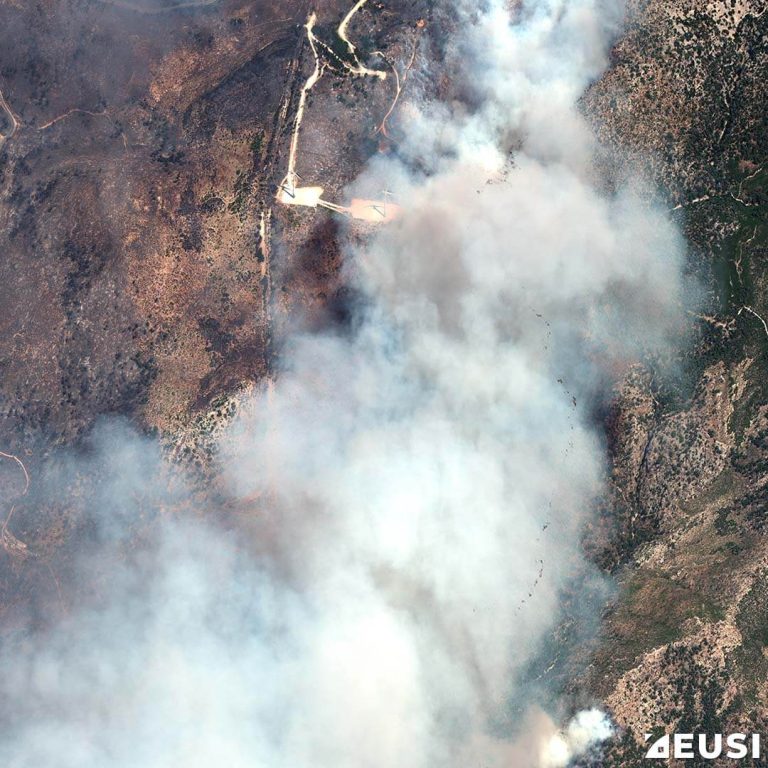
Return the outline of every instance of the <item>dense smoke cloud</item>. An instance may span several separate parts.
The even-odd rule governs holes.
[[[405,112],[400,159],[374,161],[356,185],[361,189],[396,188],[405,214],[361,246],[348,245],[348,279],[367,297],[352,333],[295,338],[287,345],[279,378],[251,403],[221,446],[227,492],[261,510],[248,524],[248,545],[198,522],[168,522],[154,548],[117,565],[106,598],[41,639],[25,636],[4,655],[2,686],[13,734],[0,739],[3,765],[93,768],[252,766],[411,768],[474,765],[555,768],[610,734],[600,712],[582,712],[559,734],[546,714],[532,707],[513,728],[508,705],[518,679],[558,623],[562,590],[588,570],[579,549],[580,532],[601,489],[603,450],[587,409],[613,365],[664,343],[676,326],[682,244],[660,211],[629,189],[607,191],[594,168],[595,146],[575,102],[602,67],[617,15],[595,0],[523,4],[513,25],[503,2],[479,11],[462,11],[445,66],[462,75],[473,105],[412,100]]]

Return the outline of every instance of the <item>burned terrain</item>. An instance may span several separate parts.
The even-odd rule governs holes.
[[[326,199],[346,206],[346,190],[369,158],[398,152],[394,80],[350,76],[348,52],[335,32],[350,3],[317,2],[317,39],[325,43],[316,61],[305,28],[310,9],[305,2],[56,0],[51,2],[0,1],[0,323],[0,449],[7,455],[0,478],[9,510],[0,551],[0,619],[10,629],[66,613],[77,589],[96,590],[110,563],[95,563],[93,585],[72,586],[77,564],[99,538],[88,517],[107,494],[94,444],[107,444],[117,416],[158,439],[158,455],[128,455],[124,460],[151,474],[163,452],[191,472],[193,492],[165,497],[163,512],[218,502],[216,436],[236,416],[244,395],[271,380],[288,334],[332,327],[343,334],[359,298],[345,284],[340,230],[347,226],[331,211],[275,203],[285,177],[300,92],[319,60],[324,72],[309,94],[296,171],[303,185],[322,185]],[[599,415],[610,450],[610,487],[601,527],[588,542],[594,561],[620,587],[605,606],[597,639],[568,659],[569,679],[552,682],[559,690],[606,707],[621,731],[599,764],[638,767],[646,731],[757,731],[768,722],[768,555],[764,541],[768,495],[768,324],[765,259],[768,246],[767,16],[758,0],[702,4],[677,0],[632,2],[624,29],[612,49],[610,67],[580,101],[603,146],[604,167],[619,177],[641,172],[660,192],[689,244],[687,272],[698,289],[685,342],[670,361],[651,358],[621,370]],[[433,2],[370,2],[349,28],[364,62],[429,82],[429,60],[440,55],[443,24]],[[146,500],[147,517],[129,527],[140,541],[158,514]],[[421,87],[462,99],[446,75]],[[222,504],[222,518],[239,525],[244,510]],[[66,457],[73,451],[82,459],[73,471]],[[130,557],[131,543],[119,542],[120,557]],[[365,226],[344,236],[365,239]],[[558,666],[536,675],[558,677]]]

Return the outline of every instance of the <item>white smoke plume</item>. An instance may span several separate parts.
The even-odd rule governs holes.
[[[540,759],[542,768],[564,768],[575,758],[584,754],[591,748],[607,740],[612,736],[614,729],[606,715],[596,708],[579,712],[568,724],[566,728],[554,734],[545,742],[542,754]]]
[[[459,9],[447,66],[460,77],[475,106],[412,100],[406,110],[401,160],[375,161],[358,182],[359,189],[397,188],[404,216],[362,244],[350,237],[347,276],[367,299],[353,333],[295,338],[286,348],[281,375],[249,406],[221,447],[230,495],[257,510],[235,537],[197,522],[168,522],[156,548],[118,565],[105,599],[42,637],[23,635],[3,653],[1,686],[10,730],[0,738],[0,761],[4,766],[72,768],[269,767],[302,768],[419,768],[476,765],[522,768],[558,767],[610,735],[610,726],[596,710],[579,714],[561,733],[542,712],[509,713],[518,682],[559,621],[561,592],[586,571],[579,538],[600,489],[605,455],[589,411],[612,367],[664,343],[677,328],[682,252],[680,239],[659,208],[630,189],[608,190],[595,171],[595,143],[577,108],[578,97],[603,66],[618,14],[597,0],[536,1],[511,11],[500,1]]]

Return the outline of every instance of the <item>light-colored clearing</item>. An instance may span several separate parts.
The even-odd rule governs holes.
[[[395,204],[384,201],[354,198],[347,210],[348,214],[354,219],[365,221],[372,223],[384,223],[392,221],[402,213],[402,208]]]

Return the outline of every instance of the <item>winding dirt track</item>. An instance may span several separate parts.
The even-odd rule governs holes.
[[[313,29],[316,22],[316,14],[312,11],[305,25],[307,36],[311,46],[315,61],[314,69],[302,88],[294,124],[294,128],[291,139],[287,172],[283,181],[280,185],[277,197],[278,201],[284,204],[295,205],[309,205],[316,208],[317,203],[301,202],[306,197],[306,193],[300,194],[301,190],[297,188],[296,164],[298,149],[299,134],[304,115],[308,94],[322,75],[323,69],[315,43],[316,39],[313,33]]]
[[[40,131],[46,130],[59,122],[66,119],[74,114],[85,114],[94,117],[106,117],[110,120],[107,109],[100,112],[96,112],[80,108],[74,108],[61,115],[56,117],[42,125],[38,126],[37,130]]]
[[[349,52],[357,66],[353,67],[347,64],[344,65],[354,74],[361,75],[374,76],[382,79],[386,79],[386,72],[379,70],[372,70],[362,65],[358,57],[356,48],[348,38],[346,30],[354,15],[366,4],[367,0],[359,0],[350,10],[344,18],[338,28],[337,33],[339,37],[347,46]]]
[[[388,59],[383,52],[379,51],[373,52],[392,68],[395,78],[396,90],[394,98],[390,107],[375,132],[388,137],[387,123],[396,108],[405,85],[408,76],[414,64],[418,48],[419,39],[417,39],[412,52],[410,59],[403,72],[402,79],[395,64]]]
[[[353,199],[348,207],[322,199],[323,187],[318,185],[300,187],[297,183],[300,179],[296,171],[300,130],[304,117],[308,94],[323,75],[325,65],[321,62],[318,50],[321,46],[351,74],[357,76],[371,76],[384,80],[388,76],[385,71],[368,69],[358,59],[355,46],[348,39],[346,30],[353,17],[365,4],[368,0],[358,0],[346,15],[337,29],[338,37],[345,42],[354,61],[354,66],[341,59],[324,43],[315,36],[313,31],[317,20],[316,14],[312,11],[305,25],[307,35],[315,60],[315,67],[302,88],[291,140],[287,172],[278,189],[276,200],[285,205],[295,205],[314,208],[322,207],[352,218],[373,223],[383,223],[396,218],[401,209],[388,201]],[[393,65],[396,79],[396,94],[395,99],[382,124],[386,131],[385,124],[395,107],[401,91],[399,74]]]
[[[19,123],[1,91],[0,92],[0,107],[9,117],[11,124],[11,131],[6,135],[0,135],[0,150],[4,144],[14,136],[19,126]]]
[[[27,545],[22,542],[13,535],[8,529],[10,523],[16,508],[15,502],[11,507],[8,515],[0,528],[0,545],[8,552],[14,552],[23,555],[27,554]],[[19,498],[26,496],[29,490],[30,484],[30,478],[24,463],[16,455],[10,454],[0,451],[0,457],[16,462],[23,472],[25,483],[23,491],[19,494]]]

